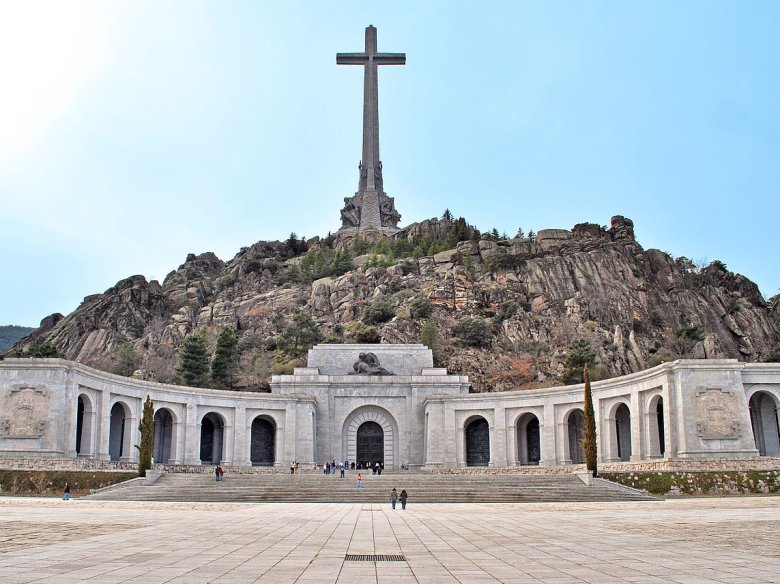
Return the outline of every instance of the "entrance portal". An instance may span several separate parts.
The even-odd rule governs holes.
[[[371,464],[379,463],[384,465],[384,432],[381,426],[377,422],[369,421],[364,423],[357,429],[357,454],[356,463],[361,466]]]
[[[273,466],[275,461],[275,450],[276,428],[272,421],[259,416],[253,420],[251,428],[251,462],[253,466]]]
[[[486,419],[480,417],[470,422],[466,428],[466,462],[467,466],[488,466],[490,461],[489,425]]]

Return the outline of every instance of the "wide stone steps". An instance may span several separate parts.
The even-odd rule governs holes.
[[[344,479],[319,473],[307,473],[295,475],[277,473],[257,474],[232,474],[228,471],[223,482],[215,482],[213,475],[177,473],[163,474],[153,485],[144,485],[142,481],[132,481],[90,495],[91,499],[149,501],[242,502],[308,502],[381,503],[388,502],[392,488],[408,490],[410,502],[450,503],[505,502],[631,501],[654,499],[645,493],[606,481],[597,479],[590,487],[573,474],[471,474],[461,473],[448,474],[413,472],[384,473],[380,475],[363,474],[363,488],[356,488],[356,473],[350,471]]]

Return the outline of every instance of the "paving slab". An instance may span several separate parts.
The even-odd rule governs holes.
[[[384,583],[579,582],[780,583],[780,497],[717,498],[615,503],[549,503],[413,504],[403,511],[379,504],[308,503],[170,503],[0,497],[0,582],[14,584],[57,582],[123,583],[231,583],[260,582]],[[380,556],[403,556],[399,562]]]

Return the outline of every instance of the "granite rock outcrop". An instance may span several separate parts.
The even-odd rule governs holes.
[[[309,256],[283,242],[258,242],[225,263],[212,253],[191,256],[161,284],[133,275],[100,294],[89,296],[73,314],[48,316],[37,331],[16,344],[16,352],[46,340],[58,347],[68,358],[109,369],[120,344],[129,342],[160,381],[172,381],[178,343],[193,330],[205,330],[212,344],[221,330],[230,325],[240,333],[241,387],[261,386],[274,367],[284,367],[293,357],[281,353],[278,339],[295,314],[305,312],[312,316],[327,342],[354,342],[370,328],[382,342],[418,343],[426,321],[435,327],[437,364],[470,376],[476,391],[504,390],[560,383],[565,377],[572,344],[579,340],[589,344],[595,359],[595,378],[628,374],[678,356],[762,361],[780,346],[780,302],[777,297],[765,301],[754,283],[717,262],[698,270],[684,258],[675,259],[657,249],[644,250],[635,239],[633,221],[617,215],[608,227],[583,222],[569,230],[541,229],[534,238],[464,240],[431,256],[394,258],[391,262],[374,262],[369,252],[342,273],[307,278],[300,276],[312,265],[349,247],[335,238],[309,240]],[[456,222],[433,218],[403,229],[396,238],[447,240]],[[478,344],[458,336],[458,324],[466,317],[483,320],[489,332]],[[380,300],[392,308],[392,318],[380,322],[364,323],[367,307]]]

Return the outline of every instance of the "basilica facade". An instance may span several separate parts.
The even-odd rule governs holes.
[[[235,392],[175,386],[121,377],[60,359],[7,359],[0,362],[0,458],[111,461],[132,463],[138,460],[139,421],[147,395],[155,407],[155,464],[184,466],[287,467],[293,460],[307,466],[332,460],[383,464],[385,468],[437,469],[476,466],[506,467],[531,465],[564,467],[583,463],[583,385],[494,393],[469,393],[469,379],[433,366],[432,351],[421,345],[317,345],[309,351],[307,366],[295,369],[293,375],[273,376],[271,393]],[[780,455],[778,411],[780,404],[780,364],[747,364],[734,360],[679,360],[630,375],[592,383],[600,463],[632,463],[652,461],[741,460]]]

